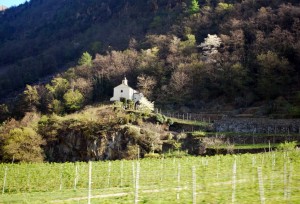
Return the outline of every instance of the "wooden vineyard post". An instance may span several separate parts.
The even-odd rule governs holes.
[[[195,204],[196,204],[196,169],[194,165],[192,168],[192,192],[193,190],[192,203]]]
[[[261,204],[265,204],[264,190],[263,179],[262,172],[262,168],[260,167],[257,168],[258,173],[259,187],[260,198]]]
[[[160,181],[162,182],[163,181],[164,173],[164,160],[162,157],[160,167]]]
[[[272,153],[272,165],[270,179],[271,185],[270,183],[270,188],[272,191],[273,187],[273,183],[274,175],[273,176],[275,169],[275,153]]]
[[[5,190],[6,183],[7,175],[8,168],[6,166],[5,169],[3,182],[3,185],[2,194],[4,194]]]
[[[256,164],[256,157],[254,155],[252,158],[252,166],[253,168]]]
[[[139,185],[140,169],[140,164],[141,163],[137,162],[136,170],[135,185],[135,196],[134,203],[137,204],[138,202]]]
[[[60,192],[62,190],[63,184],[63,164],[61,164],[60,173]]]
[[[284,165],[284,200],[289,200],[291,195],[291,188],[292,172],[293,168],[291,163],[290,162],[289,158],[288,153],[285,153],[284,156],[285,160]],[[290,169],[287,169],[288,168]]]
[[[30,173],[28,169],[27,177],[27,181],[28,191],[31,192],[31,188],[30,179]]]
[[[124,164],[122,159],[120,169],[120,185],[122,188],[123,184],[123,174]]]
[[[111,171],[111,162],[109,162],[108,165],[108,177],[107,175],[108,182],[107,180],[108,184],[108,189],[110,187],[110,183]]]
[[[179,162],[178,166],[177,175],[177,196],[176,197],[178,201],[180,198],[179,191],[180,193],[180,180],[181,180],[180,178],[181,174],[180,176],[181,167]]]
[[[293,168],[292,164],[290,164],[288,178],[287,194],[287,199],[290,200],[291,196],[291,189],[292,175]]]
[[[287,197],[287,177],[286,166],[286,162],[284,162],[283,173],[283,178],[284,190],[283,192],[284,198],[285,201]]]
[[[135,188],[135,165],[133,161],[132,163],[132,176],[133,188]]]
[[[219,170],[220,166],[219,168],[220,164],[220,158],[218,155],[217,160],[217,168],[216,166],[217,170],[217,171],[216,175],[218,181],[219,179]]]
[[[236,186],[236,160],[235,158],[233,165],[233,169],[232,184],[232,203],[235,203]]]
[[[91,198],[92,184],[92,163],[93,162],[89,161],[89,173],[88,188],[88,204],[91,204]]]
[[[78,178],[78,165],[76,162],[75,171],[74,186],[74,190],[78,189],[77,188]]]

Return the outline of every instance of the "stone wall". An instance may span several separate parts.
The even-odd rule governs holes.
[[[225,119],[218,120],[214,122],[214,130],[217,132],[225,132],[248,133],[256,133],[277,134],[286,134],[299,133],[300,136],[300,119],[279,119],[257,118],[227,118]]]

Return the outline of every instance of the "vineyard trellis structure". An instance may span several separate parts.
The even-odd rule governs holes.
[[[288,141],[298,140],[300,133],[300,121],[296,119],[290,123],[284,124],[271,124],[276,121],[276,119],[258,118],[250,118],[228,117],[232,114],[228,111],[218,112],[201,112],[197,113],[187,112],[177,112],[163,111],[159,109],[156,109],[156,113],[159,113],[171,118],[175,118],[181,120],[198,122],[202,122],[208,124],[214,124],[215,132],[221,132],[218,127],[221,121],[232,121],[231,124],[222,124],[224,130],[224,125],[227,126],[236,126],[232,124],[241,123],[241,121],[245,121],[245,126],[253,126],[252,128],[248,128],[247,133],[251,133],[252,135],[259,134],[264,134],[268,136],[273,135],[273,136],[278,135],[283,135],[291,138],[285,139]],[[226,132],[234,132],[228,127]],[[259,128],[259,126],[267,126],[267,128]],[[252,121],[256,121],[255,124],[250,124],[254,122]],[[246,133],[243,130],[242,133]],[[236,133],[241,133],[240,131]]]
[[[219,155],[212,157],[187,157],[181,158],[147,159],[132,161],[123,160],[119,161],[103,161],[95,162],[26,164],[0,164],[0,184],[2,191],[1,200],[5,203],[21,202],[40,203],[44,201],[56,203],[87,203],[88,199],[92,203],[155,203],[159,202],[168,203],[270,203],[297,203],[300,199],[300,151],[291,152],[272,152],[259,154],[229,155]]]

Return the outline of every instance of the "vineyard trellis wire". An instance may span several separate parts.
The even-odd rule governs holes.
[[[41,203],[42,200],[67,203],[86,203],[90,193],[91,203],[105,202],[122,203],[146,202],[151,203],[161,202],[168,203],[197,203],[201,202],[210,203],[253,203],[262,203],[262,199],[265,203],[296,203],[300,201],[300,167],[300,153],[296,151],[287,153],[275,152],[252,155],[248,154],[240,155],[219,155],[212,157],[193,157],[158,159],[145,159],[137,161],[117,161],[91,162],[92,169],[89,168],[89,164],[83,162],[73,163],[15,164],[0,164],[0,184],[3,191],[1,198],[5,203],[13,202],[15,198],[22,196],[31,203]],[[30,200],[31,196],[38,193],[43,196]]]

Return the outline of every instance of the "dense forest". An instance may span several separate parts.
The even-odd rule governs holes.
[[[67,138],[94,138],[102,145],[118,132],[131,138],[124,154],[130,153],[132,145],[149,143],[144,150],[150,152],[149,133],[138,133],[120,126],[131,121],[139,125],[145,123],[147,131],[153,132],[153,125],[163,116],[154,116],[147,113],[129,114],[112,108],[91,112],[85,111],[71,114],[91,105],[107,102],[112,95],[113,87],[119,84],[125,75],[129,80],[129,85],[139,90],[158,107],[171,110],[184,107],[193,110],[240,110],[244,108],[262,106],[255,116],[274,114],[283,117],[296,118],[300,116],[300,5],[298,1],[264,0],[225,1],[211,0],[152,0],[146,1],[124,0],[74,0],[70,1],[52,0],[32,0],[24,4],[0,12],[0,94],[1,98],[0,111],[0,159],[7,161],[42,161],[44,150],[48,161],[64,161],[73,159],[61,159],[52,152],[63,140],[66,144],[56,151],[62,151],[70,142]],[[146,137],[145,141],[138,141],[136,136],[142,134]],[[19,159],[15,157],[20,149],[24,150]],[[111,158],[123,158],[127,156],[119,155]],[[30,152],[28,158],[24,158],[26,151]]]
[[[25,91],[7,104],[1,105],[1,119],[4,120],[7,116],[20,117],[27,111],[34,109],[43,113],[54,113],[61,114],[79,109],[85,105],[107,100],[112,94],[113,87],[118,84],[125,75],[129,78],[130,85],[142,91],[150,100],[154,100],[159,105],[171,108],[183,106],[197,109],[205,107],[210,103],[224,104],[229,103],[236,107],[247,107],[259,102],[268,103],[268,112],[284,111],[295,117],[299,116],[300,66],[300,7],[298,1],[251,1],[200,1],[192,0],[184,1],[156,0],[148,1],[118,0],[86,1],[32,0],[22,5],[7,10],[0,15],[0,98],[7,99],[8,94],[35,83],[36,85],[26,87]],[[69,100],[76,97],[79,104],[71,107]],[[51,80],[46,77],[61,72]],[[81,55],[84,61],[78,61]]]

